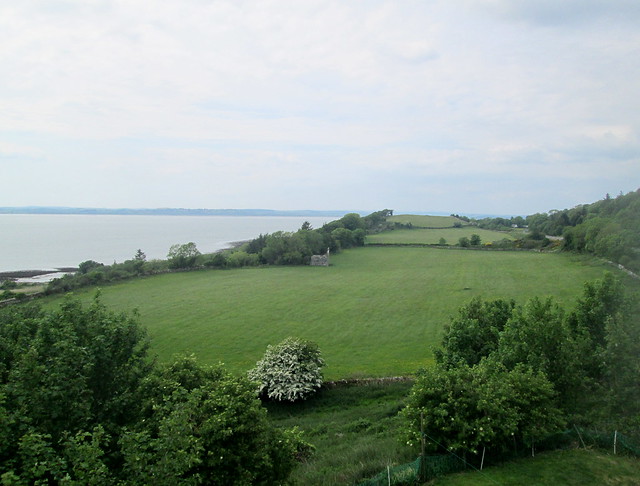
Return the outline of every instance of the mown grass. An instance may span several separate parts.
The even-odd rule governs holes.
[[[317,395],[302,403],[286,404],[266,404],[272,421],[279,426],[288,428],[297,426],[304,431],[306,439],[316,447],[315,453],[306,461],[298,465],[291,478],[294,485],[351,485],[374,476],[390,465],[402,464],[415,460],[419,451],[409,448],[402,439],[402,421],[398,415],[411,386],[411,382],[393,382],[393,383],[340,387],[331,389],[323,388]]]
[[[410,224],[417,228],[444,228],[453,227],[455,223],[459,223],[466,224],[459,219],[452,216],[413,215],[395,215],[387,218],[387,221],[393,223]]]
[[[470,238],[474,233],[480,236],[482,244],[497,241],[504,239],[514,240],[516,238],[510,233],[493,231],[471,226],[467,226],[459,228],[427,229],[406,229],[390,231],[367,236],[366,241],[367,244],[438,244],[443,237],[447,245],[457,245],[460,238],[465,237]]]
[[[363,376],[407,375],[431,363],[433,349],[439,345],[443,327],[460,306],[475,296],[486,298],[512,298],[522,303],[533,296],[552,296],[565,304],[571,304],[580,293],[584,282],[598,278],[610,267],[591,259],[558,254],[445,250],[426,248],[367,247],[347,251],[332,257],[332,267],[279,267],[176,273],[134,280],[102,288],[102,301],[112,308],[124,310],[139,309],[141,322],[147,328],[152,339],[152,350],[164,362],[176,353],[194,353],[202,363],[224,362],[232,372],[244,373],[262,357],[267,345],[277,343],[289,335],[317,342],[327,363],[325,374],[327,379]],[[86,289],[76,294],[82,299],[90,300],[96,289]]]
[[[470,472],[454,474],[437,479],[429,484],[435,486],[520,486],[525,485],[548,486],[572,486],[603,485],[636,486],[640,484],[640,459],[622,456],[616,456],[596,450],[575,449],[569,450],[538,453],[535,458],[522,459],[499,466],[487,468],[480,472]]]

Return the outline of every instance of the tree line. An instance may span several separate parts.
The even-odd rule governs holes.
[[[588,253],[614,261],[636,272],[640,271],[640,188],[634,192],[619,195],[614,198],[607,194],[604,199],[590,204],[579,205],[570,209],[554,210],[544,213],[537,213],[526,217],[502,218],[486,218],[478,221],[478,225],[484,228],[502,230],[509,229],[513,226],[528,227],[529,238],[541,240],[547,235],[563,237],[562,250]]]

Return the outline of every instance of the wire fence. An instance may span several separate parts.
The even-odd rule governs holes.
[[[428,455],[418,457],[415,461],[397,466],[389,466],[374,477],[359,483],[358,486],[404,486],[420,484],[435,478],[449,474],[466,470],[477,470],[480,465],[479,457],[464,458],[452,453],[448,454]],[[579,447],[584,448],[595,448],[609,451],[616,454],[640,457],[640,446],[628,437],[616,431],[607,433],[592,431],[575,427],[560,433],[554,434],[535,444],[535,451],[566,449]],[[534,452],[532,448],[520,446],[519,450],[516,446],[510,451],[495,455],[484,461],[484,465],[500,463],[509,460],[529,456]]]

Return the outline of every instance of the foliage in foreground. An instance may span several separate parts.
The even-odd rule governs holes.
[[[325,364],[316,343],[289,337],[276,346],[268,346],[264,356],[248,374],[249,379],[257,383],[259,394],[277,401],[293,401],[305,399],[319,389],[322,384],[322,368]]]
[[[69,299],[56,312],[46,313],[35,307],[11,307],[0,313],[0,480],[6,485],[49,484],[192,484],[277,484],[285,481],[294,465],[299,441],[299,435],[280,431],[271,426],[250,381],[230,375],[221,367],[207,368],[199,366],[193,358],[183,358],[163,367],[154,366],[147,358],[147,338],[136,317],[109,311],[97,299],[86,308]]]
[[[616,418],[616,426],[626,430],[636,428],[640,417],[640,389],[638,355],[640,351],[640,332],[635,311],[624,298],[620,284],[609,273],[602,280],[586,284],[583,295],[572,312],[567,313],[551,300],[532,299],[523,306],[500,300],[486,302],[476,299],[461,309],[446,331],[442,348],[436,353],[437,367],[419,373],[404,413],[408,420],[410,441],[418,442],[423,431],[432,450],[478,454],[480,448],[490,449],[494,453],[516,445],[529,446],[561,428],[565,422],[593,424],[610,427],[611,416]]]

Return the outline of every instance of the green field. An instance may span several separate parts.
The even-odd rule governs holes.
[[[315,454],[308,460],[298,465],[291,476],[292,484],[301,486],[320,485],[352,485],[376,475],[390,464],[397,465],[413,461],[418,452],[406,445],[401,429],[403,422],[397,411],[402,408],[404,400],[412,385],[411,381],[394,383],[345,386],[330,389],[324,388],[304,402],[290,404],[266,403],[270,418],[277,425],[283,427],[297,426],[304,431],[306,439],[316,447]]]
[[[636,486],[640,484],[640,460],[636,458],[617,456],[594,450],[570,450],[541,453],[532,458],[518,460],[499,467],[492,467],[479,472],[461,473],[443,477],[429,484],[436,486],[519,486],[523,485],[554,486],[560,485],[568,486],[603,485]]]
[[[406,229],[390,231],[377,234],[368,235],[366,239],[366,244],[438,244],[443,237],[448,245],[457,245],[460,238],[465,237],[469,238],[474,234],[480,235],[482,244],[505,239],[513,240],[516,238],[512,234],[503,232],[494,231],[483,229],[473,226],[467,226],[460,228],[426,229]]]
[[[417,228],[446,228],[453,227],[455,223],[468,224],[463,221],[453,216],[442,216],[420,215],[395,215],[387,218],[387,222],[393,223],[410,224]]]
[[[202,363],[224,362],[233,372],[244,372],[262,357],[267,345],[277,343],[289,335],[317,342],[327,363],[325,374],[327,379],[350,377],[406,375],[431,362],[433,349],[439,345],[443,326],[460,306],[476,296],[487,298],[514,298],[521,303],[533,296],[553,296],[568,305],[580,294],[584,281],[602,277],[603,271],[613,268],[593,260],[566,255],[529,252],[494,252],[392,247],[364,247],[333,256],[331,267],[276,267],[175,273],[134,280],[101,289],[103,301],[111,307],[123,310],[139,309],[142,322],[152,338],[152,351],[165,361],[175,353],[194,353]],[[75,293],[87,301],[95,290],[88,289]]]

